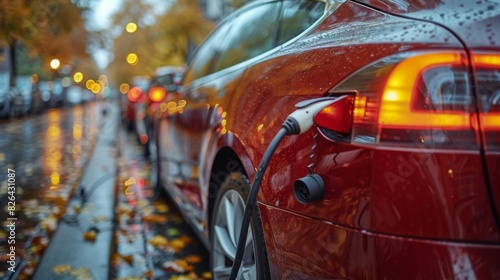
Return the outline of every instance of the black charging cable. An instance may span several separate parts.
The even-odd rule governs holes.
[[[297,110],[288,116],[281,128],[271,142],[266,150],[260,163],[246,203],[244,215],[234,261],[230,275],[229,280],[235,280],[238,274],[241,265],[251,217],[253,209],[255,206],[257,193],[258,193],[263,176],[271,158],[280,143],[286,135],[296,135],[301,134],[309,130],[313,124],[313,119],[317,112],[332,103],[335,102],[336,98],[330,97],[325,97],[304,101],[297,104],[296,105]]]

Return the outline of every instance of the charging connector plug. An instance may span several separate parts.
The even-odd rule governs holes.
[[[287,135],[296,135],[301,134],[309,130],[312,126],[314,122],[313,120],[315,115],[321,110],[332,103],[337,99],[329,96],[328,97],[304,101],[297,104],[296,105],[297,110],[290,114],[285,121],[282,126],[287,132]]]

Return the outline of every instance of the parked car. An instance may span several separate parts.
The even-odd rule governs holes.
[[[83,101],[83,96],[84,94],[82,88],[76,85],[72,85],[68,87],[66,95],[66,100],[69,105],[77,105],[82,103]]]
[[[148,157],[156,154],[155,150],[156,146],[155,142],[156,136],[154,135],[157,117],[156,119],[155,115],[161,113],[162,107],[164,112],[167,109],[169,104],[168,102],[177,97],[177,88],[180,83],[184,69],[183,67],[165,66],[157,69],[155,74],[150,80],[147,90],[143,93],[144,97],[143,102],[137,102],[135,109],[135,126],[137,135],[140,143],[144,149],[144,155]]]
[[[17,76],[16,79],[16,114],[24,116],[28,114],[30,110],[32,104],[32,100],[34,88],[30,76]]]
[[[10,90],[9,89],[9,76],[8,72],[0,72],[0,117],[4,118],[12,116],[13,113],[12,108],[13,101],[13,97]]]
[[[240,272],[241,279],[496,279],[500,276],[500,38],[500,2],[494,1],[438,0],[278,1],[253,1],[225,19],[198,49],[188,66],[179,91],[183,96],[159,119],[158,134],[159,180],[210,251],[213,279],[227,279],[234,259],[247,196],[265,150],[297,103],[323,97],[337,98],[336,102],[320,111],[314,118],[316,126],[297,136],[287,136],[272,156],[259,191]],[[296,182],[310,174],[321,176],[325,185],[322,195],[307,197],[309,190]]]
[[[140,104],[144,103],[146,100],[145,90],[147,89],[149,82],[149,77],[145,76],[137,76],[133,78],[129,91],[128,89],[126,96],[126,100],[122,109],[123,116],[122,117],[128,131],[136,131],[136,107]]]
[[[50,91],[50,99],[48,104],[50,109],[51,108],[57,108],[61,107],[65,105],[64,88],[60,79],[56,79],[48,82],[52,84]]]

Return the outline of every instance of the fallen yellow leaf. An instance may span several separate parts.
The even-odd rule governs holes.
[[[67,264],[61,264],[54,267],[53,266],[53,271],[57,273],[58,274],[62,274],[67,273],[72,269],[71,265]]]
[[[87,231],[83,233],[83,237],[85,241],[89,241],[93,242],[95,241],[97,236],[97,232],[93,230],[88,230],[90,231]]]
[[[143,222],[152,223],[165,223],[167,222],[167,218],[165,216],[161,215],[152,214],[150,215],[145,216],[142,218]]]
[[[202,260],[202,258],[198,255],[190,255],[186,257],[186,260],[190,263],[196,264],[201,262]]]
[[[151,240],[150,238],[149,243],[153,246],[158,248],[159,247],[164,247],[168,245],[169,244],[168,240],[164,237],[160,235],[155,235]]]

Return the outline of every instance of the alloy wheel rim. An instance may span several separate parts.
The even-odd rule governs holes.
[[[226,279],[229,277],[234,260],[244,214],[245,204],[244,200],[238,192],[234,190],[229,190],[224,194],[218,207],[214,228],[214,246],[212,255],[213,257],[212,263],[213,267],[213,279]],[[257,279],[257,269],[254,255],[253,236],[251,230],[249,229],[246,241],[245,251],[243,256],[243,260],[238,275],[238,279],[243,279],[248,280],[253,279]]]

